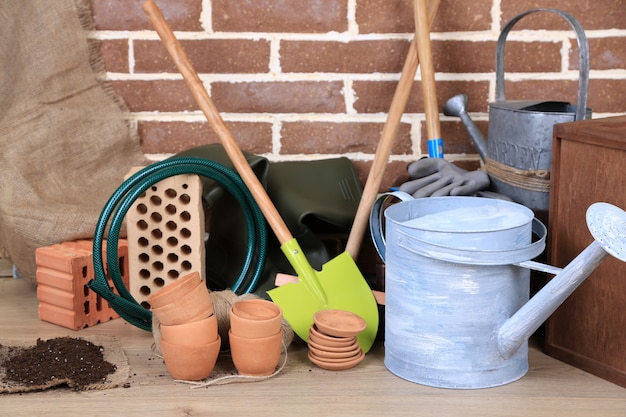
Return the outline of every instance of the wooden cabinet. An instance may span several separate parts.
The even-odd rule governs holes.
[[[559,124],[555,126],[552,154],[551,189],[549,216],[548,250],[549,264],[563,268],[588,245],[594,241],[586,225],[585,213],[588,207],[595,202],[604,201],[626,210],[626,116],[615,117]],[[548,320],[546,328],[546,343],[545,350],[547,354],[626,388],[626,263],[609,256]]]

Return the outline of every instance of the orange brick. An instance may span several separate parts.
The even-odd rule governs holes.
[[[80,240],[43,247],[36,250],[36,258],[37,268],[36,277],[38,285],[37,292],[39,303],[39,319],[76,330],[120,317],[98,294],[90,290],[86,285],[95,277],[93,265],[92,248],[93,242],[85,240]],[[128,287],[128,246],[126,240],[119,240],[118,245],[118,256],[121,267],[122,279]]]

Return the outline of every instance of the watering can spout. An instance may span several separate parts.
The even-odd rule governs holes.
[[[595,203],[587,210],[587,222],[589,229],[595,240],[564,268],[559,272],[536,294],[500,327],[498,334],[498,351],[504,359],[510,358],[520,347],[566,299],[597,267],[609,254],[621,260],[626,262],[626,212],[616,207],[606,203]],[[521,267],[531,267],[532,262],[523,262],[516,264]]]
[[[487,143],[485,138],[482,133],[478,128],[469,115],[466,110],[469,102],[469,97],[465,94],[460,94],[455,96],[454,96],[447,101],[443,109],[443,114],[447,116],[460,117],[470,136],[475,145],[482,160],[486,162],[487,152]]]

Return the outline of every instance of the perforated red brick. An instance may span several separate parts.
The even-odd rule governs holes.
[[[152,186],[134,202],[126,216],[130,281],[129,289],[135,300],[145,308],[151,308],[147,298],[154,292],[175,281],[179,277],[197,271],[204,280],[205,245],[204,211],[202,204],[202,183],[197,175],[185,174],[166,178]]]
[[[37,295],[39,302],[38,312],[39,319],[72,329],[77,330],[111,320],[120,316],[97,294],[89,289],[87,285],[94,277],[92,241],[84,240],[79,240],[38,248],[36,252],[36,261],[37,265],[36,278],[38,284]],[[128,287],[128,248],[126,240],[120,239],[118,243],[118,258],[123,281]]]

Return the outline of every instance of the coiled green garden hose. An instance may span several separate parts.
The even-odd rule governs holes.
[[[139,171],[123,182],[106,203],[97,223],[94,237],[93,248],[94,279],[88,284],[89,288],[108,301],[109,305],[124,319],[139,328],[150,331],[152,327],[152,313],[140,305],[130,293],[123,282],[118,259],[118,242],[120,230],[125,216],[132,205],[147,189],[165,178],[183,174],[194,174],[206,177],[216,181],[229,191],[241,206],[245,216],[248,233],[248,245],[241,271],[231,288],[234,293],[248,293],[255,290],[264,268],[267,246],[267,227],[263,214],[243,181],[236,172],[214,161],[193,157],[169,159],[155,163]],[[103,259],[103,241],[109,220],[111,220],[107,236],[106,257],[109,275],[119,295],[115,294],[107,281]],[[246,288],[241,289],[247,281]]]

